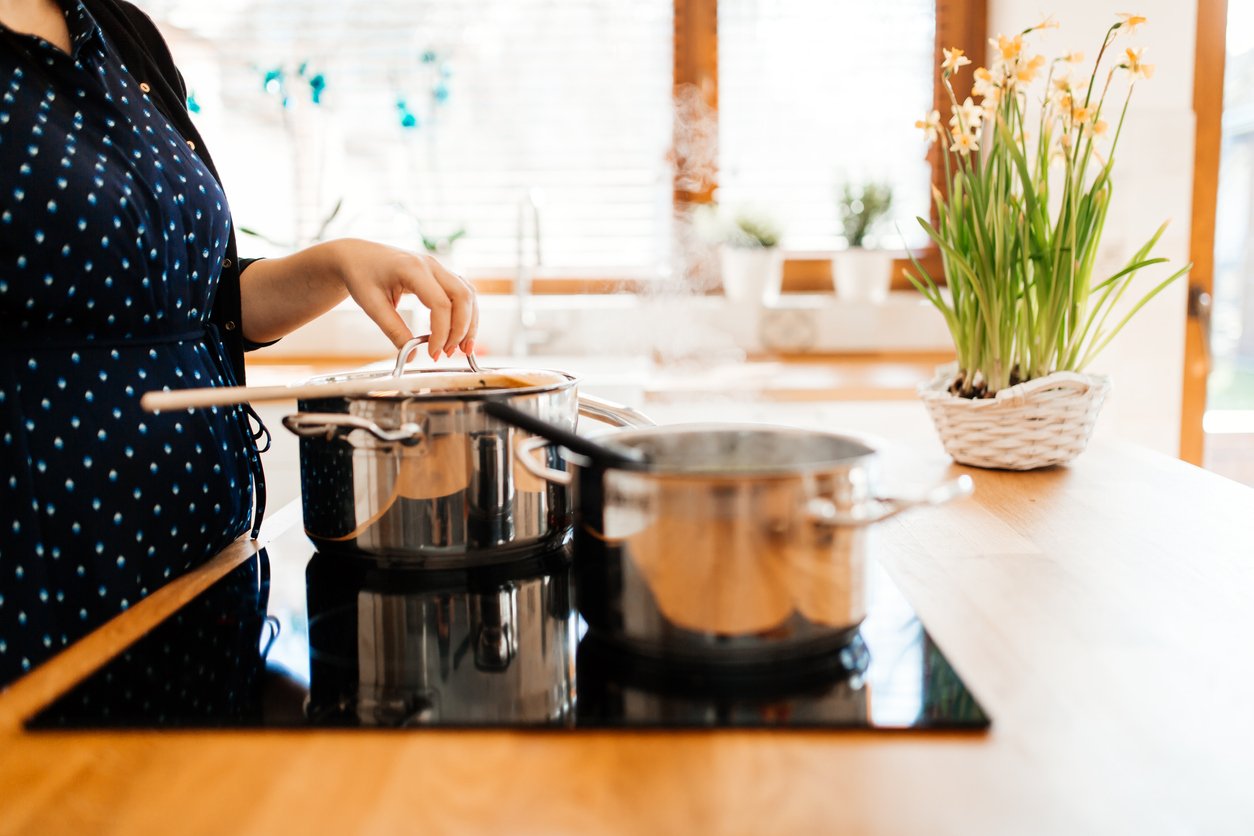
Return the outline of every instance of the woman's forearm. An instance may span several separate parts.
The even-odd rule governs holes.
[[[312,246],[285,257],[263,259],[252,263],[241,275],[241,285],[243,332],[246,339],[258,343],[269,342],[280,338],[329,310],[348,296],[336,241]]]
[[[279,338],[335,306],[349,295],[398,348],[412,336],[404,318],[395,309],[404,294],[413,294],[430,311],[430,340],[427,348],[432,357],[460,348],[466,353],[472,352],[478,324],[478,308],[473,287],[431,257],[360,239],[338,239],[309,247],[290,256],[253,262],[241,275],[244,337],[252,342],[265,343]]]

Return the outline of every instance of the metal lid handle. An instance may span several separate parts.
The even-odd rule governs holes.
[[[424,344],[428,343],[430,339],[430,334],[414,337],[406,342],[401,348],[398,353],[397,359],[392,371],[392,377],[399,377],[403,375],[409,356],[415,349]]]

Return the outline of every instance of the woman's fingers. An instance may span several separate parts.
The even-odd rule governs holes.
[[[407,253],[398,277],[405,290],[413,293],[430,312],[430,339],[427,349],[432,360],[438,358],[448,340],[454,312],[454,302],[437,278],[432,266],[435,260]]]
[[[352,269],[346,271],[345,283],[355,300],[396,346],[401,347],[412,334],[395,307],[403,292],[413,293],[430,312],[430,338],[427,351],[434,361],[442,352],[451,355],[459,345],[472,347],[478,324],[478,308],[473,288],[460,277],[450,272],[433,258],[382,245],[353,241],[345,243],[351,247],[345,259]]]
[[[431,269],[433,275],[450,300],[452,307],[448,334],[446,339],[441,345],[446,355],[451,355],[456,348],[468,338],[473,338],[474,334],[472,327],[476,324],[478,307],[474,289],[463,279],[450,271],[432,257],[426,260]],[[432,341],[436,342],[434,332]]]
[[[396,309],[392,300],[383,288],[372,288],[356,298],[358,305],[378,326],[387,337],[398,349],[412,338],[412,333]]]
[[[460,347],[464,354],[469,355],[474,352],[475,344],[479,323],[479,308],[476,302],[473,308],[472,318],[470,328],[468,334],[461,342]]]

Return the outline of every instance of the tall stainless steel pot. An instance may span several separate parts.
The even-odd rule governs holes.
[[[514,446],[533,437],[483,413],[482,403],[497,398],[552,423],[574,429],[580,414],[622,427],[652,423],[638,411],[578,393],[578,378],[562,371],[523,369],[405,371],[404,360],[417,342],[404,347],[392,372],[358,372],[323,377],[311,382],[332,385],[379,379],[381,389],[362,395],[309,398],[298,401],[299,412],[284,419],[285,426],[299,436],[303,515],[307,534],[321,550],[367,554],[382,561],[435,567],[511,559],[520,552],[558,544],[571,525],[572,504],[568,487],[534,477],[515,465]]]
[[[637,654],[692,664],[773,664],[828,652],[849,643],[864,617],[867,540],[872,524],[919,504],[938,504],[972,492],[971,478],[962,476],[914,499],[884,497],[878,487],[876,452],[862,440],[850,436],[784,427],[718,424],[656,427],[618,432],[605,438],[645,453],[646,465],[602,468],[563,449],[569,471],[554,470],[532,456],[547,447],[542,440],[529,441],[517,453],[534,476],[576,490],[576,601],[580,612],[594,633]]]

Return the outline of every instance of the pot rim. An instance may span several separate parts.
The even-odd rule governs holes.
[[[448,402],[480,401],[495,398],[556,392],[576,386],[580,381],[579,377],[568,372],[552,369],[487,368],[479,372],[466,368],[431,368],[406,371],[401,377],[438,374],[449,375],[515,374],[520,375],[549,374],[560,378],[552,382],[520,387],[427,391],[404,391],[388,390],[355,395],[328,395],[323,397],[361,401],[399,402],[403,401]],[[389,370],[367,370],[352,372],[341,372],[313,377],[308,380],[308,384],[329,384],[374,378],[393,380]],[[316,401],[322,397],[314,397],[300,400]]]
[[[876,460],[879,453],[871,437],[853,432],[841,433],[782,425],[726,422],[698,422],[636,428],[605,434],[603,438],[617,444],[640,438],[683,433],[738,432],[750,431],[777,434],[816,436],[853,442],[865,451],[845,457],[790,465],[780,465],[728,470],[711,470],[669,468],[646,462],[637,465],[605,467],[605,471],[632,473],[666,480],[702,482],[742,482],[748,480],[776,480],[791,479],[868,464]],[[590,459],[559,445],[564,460],[585,470],[595,467]]]

